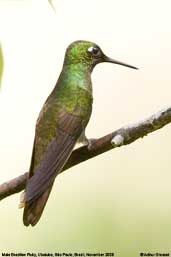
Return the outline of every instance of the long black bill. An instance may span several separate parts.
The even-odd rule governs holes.
[[[120,65],[135,69],[139,69],[137,67],[124,63],[116,60],[108,57],[106,56],[104,56],[104,61],[107,62],[108,62]]]

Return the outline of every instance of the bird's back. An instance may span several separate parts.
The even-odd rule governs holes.
[[[27,184],[25,196],[25,207],[23,219],[25,225],[35,225],[40,218],[51,190],[55,178],[60,172],[70,155],[79,137],[89,121],[92,109],[92,97],[90,92],[79,86],[67,85],[67,83],[61,84],[60,79],[55,88],[45,103],[39,115],[36,125],[36,130],[33,150],[28,182]]]

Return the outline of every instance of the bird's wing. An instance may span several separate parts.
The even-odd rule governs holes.
[[[76,142],[80,135],[83,130],[82,119],[79,117],[65,111],[62,111],[60,115],[58,124],[57,125],[56,134],[48,145],[46,150],[40,163],[36,168],[34,172],[34,175],[29,178],[27,183],[25,197],[25,201],[26,203],[34,200],[40,196],[53,182],[55,178],[59,173],[65,164],[69,157],[73,149]],[[36,140],[36,135],[35,138]],[[34,149],[33,152],[34,154]]]
[[[25,226],[29,226],[31,224],[32,226],[36,225],[39,220],[40,219],[47,201],[51,191],[53,184],[53,182],[39,197],[32,201],[31,202],[27,202],[25,205],[23,216],[23,222]]]

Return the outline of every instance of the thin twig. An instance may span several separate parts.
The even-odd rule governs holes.
[[[66,170],[80,163],[90,159],[103,153],[115,148],[132,143],[138,139],[143,137],[150,133],[160,129],[171,122],[171,107],[162,110],[156,113],[144,120],[121,128],[107,135],[96,140],[93,143],[89,150],[87,146],[83,146],[73,151],[68,161],[65,165],[61,173]],[[28,176],[28,171],[26,173],[0,185],[0,200],[1,200],[13,194],[17,193],[21,191],[25,188]]]

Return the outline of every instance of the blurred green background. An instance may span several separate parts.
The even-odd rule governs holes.
[[[141,69],[137,71],[110,64],[102,64],[96,67],[93,73],[94,105],[93,113],[86,133],[90,137],[99,137],[123,126],[142,119],[171,104],[171,18],[170,13],[171,1],[148,1],[125,0],[85,1],[73,0],[53,1],[56,14],[46,0],[0,0],[0,39],[3,48],[4,62],[4,69],[0,102],[0,162],[1,168],[0,183],[10,179],[28,170],[30,162],[36,119],[43,103],[53,88],[62,66],[65,49],[72,41],[80,39],[90,40],[98,43],[107,55],[136,66]],[[22,223],[22,210],[18,210],[19,194],[3,200],[0,204],[0,252],[101,252],[114,252],[116,256],[136,257],[141,252],[171,252],[171,164],[170,151],[171,125],[168,126],[130,145],[111,151],[77,166],[60,175],[57,179],[41,220],[36,227],[24,227]]]

